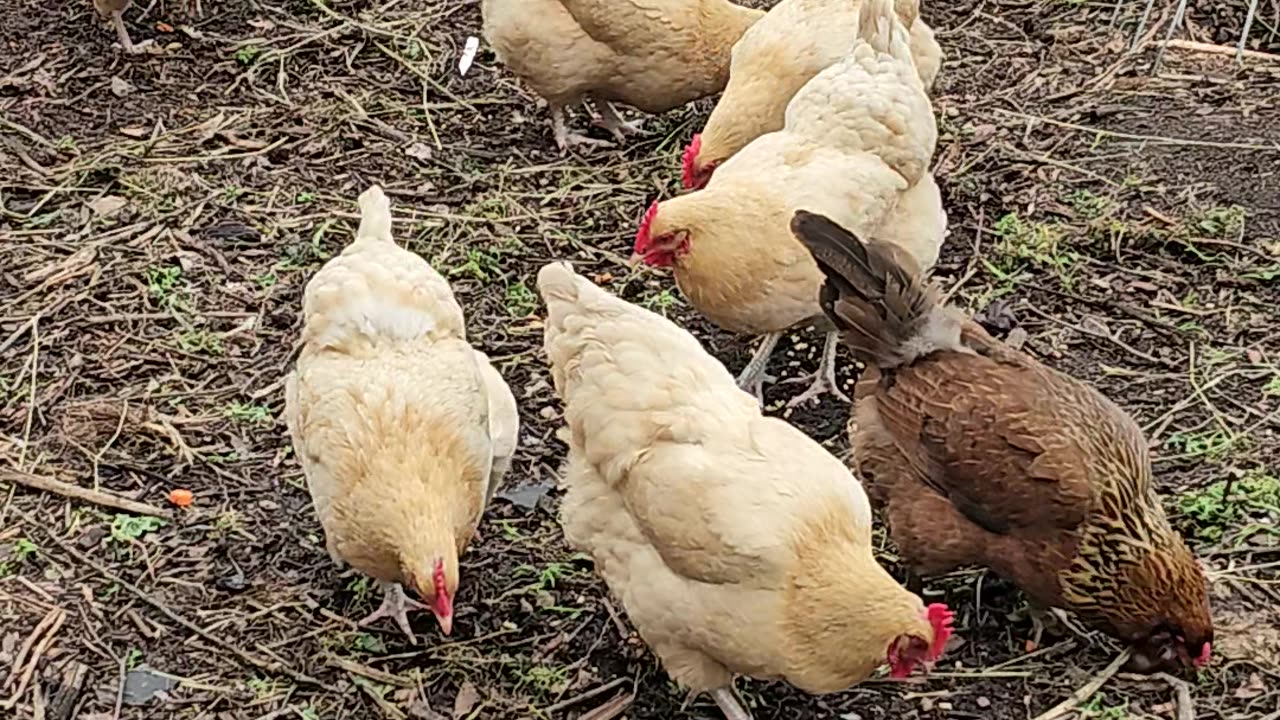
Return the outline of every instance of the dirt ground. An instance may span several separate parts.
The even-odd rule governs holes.
[[[480,35],[476,1],[205,1],[203,18],[173,0],[129,11],[134,39],[155,38],[163,53],[124,58],[89,4],[13,0],[0,30],[0,529],[0,716],[20,718],[580,718],[615,700],[635,719],[719,717],[707,699],[686,700],[635,636],[584,558],[565,547],[555,520],[554,478],[565,448],[552,437],[558,412],[542,358],[533,272],[544,262],[568,257],[615,291],[690,326],[733,371],[746,361],[750,340],[715,331],[693,314],[667,276],[624,266],[637,218],[652,198],[677,192],[679,150],[708,114],[709,102],[646,121],[646,136],[623,147],[561,156],[551,143],[545,109],[483,47],[465,78],[456,69],[467,36]],[[1196,678],[1136,678],[1108,671],[1120,648],[1098,635],[1050,634],[1032,651],[1026,601],[1005,583],[975,570],[929,581],[928,591],[957,609],[961,643],[926,681],[871,681],[844,693],[815,699],[778,683],[738,682],[758,718],[1033,718],[1067,701],[1062,717],[1276,720],[1280,706],[1280,194],[1280,61],[1170,48],[1154,75],[1155,43],[1128,52],[1144,3],[961,1],[924,5],[948,56],[934,96],[941,134],[935,164],[952,227],[937,273],[957,301],[1003,331],[1020,324],[1032,353],[1095,384],[1136,416],[1149,434],[1166,506],[1211,570],[1218,631],[1214,663]],[[399,238],[450,276],[477,345],[495,359],[520,398],[525,425],[510,487],[495,504],[465,561],[454,636],[442,638],[429,616],[414,621],[423,643],[412,647],[389,623],[358,630],[351,621],[376,604],[376,587],[332,568],[283,428],[281,384],[297,337],[302,287],[317,267],[352,238],[357,193],[377,181],[392,195]],[[1194,0],[1175,39],[1234,45],[1246,14],[1243,2]],[[830,399],[788,417],[840,453],[847,407]],[[773,365],[791,377],[815,368],[818,336],[801,332],[786,340]],[[46,478],[151,506],[151,516],[28,486]],[[1248,45],[1259,53],[1280,53],[1280,5],[1263,0]],[[1175,7],[1160,0],[1143,35],[1159,42]],[[181,511],[166,504],[171,489],[190,489],[195,503]],[[767,397],[775,413],[798,386],[774,385]]]

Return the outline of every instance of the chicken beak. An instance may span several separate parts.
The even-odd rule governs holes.
[[[451,635],[453,620],[452,614],[446,615],[436,614],[436,618],[443,634],[447,636]]]
[[[644,256],[637,252],[633,252],[628,261],[628,266],[634,267],[643,262]]]

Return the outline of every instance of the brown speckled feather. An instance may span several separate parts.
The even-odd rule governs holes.
[[[858,384],[850,430],[854,462],[872,499],[884,510],[901,553],[919,573],[933,574],[969,564],[987,565],[1015,582],[1042,604],[1067,608],[1118,637],[1136,643],[1140,669],[1150,670],[1168,661],[1205,656],[1213,634],[1204,576],[1197,560],[1169,524],[1154,490],[1146,442],[1138,426],[1125,412],[1090,387],[992,339],[980,326],[936,302],[936,292],[876,243],[865,244],[822,216],[798,212],[792,227],[827,276],[821,300],[849,347],[870,367]]]

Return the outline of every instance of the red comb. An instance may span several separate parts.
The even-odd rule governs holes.
[[[925,616],[933,628],[934,632],[934,640],[930,648],[930,659],[935,660],[940,657],[945,649],[947,642],[953,633],[953,623],[955,615],[945,604],[935,603],[926,607]]]
[[[1204,645],[1201,653],[1194,661],[1195,666],[1200,667],[1208,663],[1210,659],[1212,643],[1206,642]]]
[[[682,181],[684,188],[691,189],[696,187],[696,179],[694,165],[696,159],[700,151],[701,145],[701,134],[695,134],[686,148],[682,156]]]
[[[648,208],[642,218],[636,236],[634,251],[642,255],[650,239],[650,226],[658,210],[659,201],[655,200]]]

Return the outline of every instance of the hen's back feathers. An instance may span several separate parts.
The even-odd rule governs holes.
[[[329,261],[309,282],[305,290],[303,340],[313,351],[336,349],[355,354],[369,351],[375,343],[411,341],[421,338],[465,337],[463,314],[447,282],[421,257],[396,245],[391,234],[392,218],[387,197],[375,185],[359,197],[361,220],[355,239],[339,256]]]
[[[951,350],[967,352],[960,340],[962,318],[941,304],[933,287],[924,281],[915,262],[906,250],[890,243],[878,241],[866,243],[825,216],[798,210],[791,223],[793,233],[809,251],[826,277],[819,298],[824,311],[841,332],[845,343],[865,362],[881,367],[899,366],[936,350]]]

